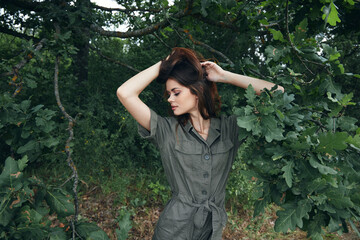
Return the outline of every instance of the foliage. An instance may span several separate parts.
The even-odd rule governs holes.
[[[131,230],[132,226],[130,218],[131,214],[131,212],[126,210],[127,209],[121,209],[119,212],[118,222],[119,226],[119,229],[116,229],[117,240],[124,240],[128,238],[128,232]]]
[[[254,216],[262,212],[267,203],[274,202],[284,209],[277,212],[278,218],[275,224],[275,230],[286,233],[289,229],[293,231],[297,227],[306,231],[314,239],[322,239],[323,227],[327,227],[331,232],[336,231],[347,232],[347,222],[353,217],[358,220],[360,215],[359,203],[359,187],[356,183],[360,181],[358,158],[360,150],[360,129],[355,124],[358,120],[340,113],[346,106],[351,105],[352,94],[342,94],[333,84],[319,85],[317,92],[307,95],[301,93],[298,102],[304,97],[310,98],[313,94],[318,98],[313,100],[313,105],[309,107],[302,107],[296,103],[295,95],[286,93],[264,91],[259,98],[251,86],[247,89],[245,94],[247,105],[243,108],[235,108],[235,113],[238,117],[238,124],[242,129],[242,138],[246,137],[248,142],[246,162],[251,168],[243,173],[257,181],[258,200],[255,204]],[[327,92],[328,100],[319,102],[318,96]],[[338,99],[331,98],[332,92]],[[328,54],[329,59],[334,55]],[[323,81],[332,81],[327,78]]]
[[[43,181],[34,176],[30,177],[26,177],[23,171],[29,163],[27,155],[25,156],[17,161],[10,157],[6,158],[4,169],[0,176],[1,197],[0,214],[0,233],[1,239],[32,239],[36,240],[45,239],[69,239],[70,232],[69,230],[71,225],[66,218],[74,214],[74,206],[72,197],[64,189],[47,187]],[[94,224],[82,221],[77,223],[76,229],[78,234],[81,238],[92,239],[109,239],[103,230],[102,230]],[[49,217],[53,215],[57,215],[56,222]]]
[[[28,155],[30,163],[42,158],[55,150],[60,141],[57,137],[54,136],[54,130],[56,130],[56,125],[54,120],[52,119],[55,115],[55,111],[46,108],[41,104],[31,107],[31,99],[24,100],[19,103],[7,93],[3,93],[0,97],[0,121],[1,119],[0,129],[2,133],[2,139],[11,149],[14,152],[20,156]]]
[[[74,208],[71,197],[62,189],[52,190],[46,187],[44,183],[39,179],[35,177],[25,177],[23,171],[28,163],[28,157],[26,156],[17,161],[9,157],[6,159],[4,168],[0,176],[1,195],[0,218],[0,235],[2,239],[66,239],[66,227],[62,222],[67,222],[65,217],[74,214]],[[54,226],[49,219],[48,214],[57,214],[60,224]]]
[[[236,1],[232,0],[156,1],[140,1],[118,0],[124,10],[104,10],[89,1],[31,1],[1,1],[0,66],[0,157],[5,169],[8,155],[18,160],[28,156],[28,172],[51,165],[62,169],[66,164],[63,146],[67,138],[66,123],[60,117],[53,92],[54,59],[60,55],[59,90],[63,104],[72,117],[77,114],[73,140],[70,144],[73,158],[82,182],[101,185],[102,193],[116,192],[119,203],[139,206],[167,201],[169,194],[168,186],[163,181],[159,156],[154,146],[140,139],[136,132],[136,125],[129,114],[117,101],[115,91],[118,86],[137,72],[153,64],[169,54],[171,47],[182,46],[194,48],[206,58],[215,61],[227,70],[268,80],[285,87],[286,93],[267,91],[257,98],[252,90],[238,91],[232,86],[218,84],[224,113],[237,115],[245,142],[241,148],[228,183],[228,200],[242,202],[246,208],[255,201],[255,215],[261,212],[268,203],[274,202],[282,207],[274,229],[283,233],[298,227],[308,232],[313,239],[321,239],[322,226],[331,231],[346,231],[346,225],[359,218],[359,166],[356,160],[359,154],[359,132],[358,127],[360,95],[358,91],[360,72],[358,61],[360,32],[357,24],[360,20],[358,1],[315,0],[311,1]],[[153,82],[141,95],[143,101],[161,115],[166,115],[167,104],[162,100],[163,86]],[[96,225],[81,221],[77,225],[81,238],[107,238]],[[56,212],[59,206],[54,199],[61,198],[62,188],[51,195],[41,191],[46,208]],[[46,217],[42,211],[36,216],[37,207],[26,197],[23,204],[37,219]],[[113,32],[102,28],[126,23],[129,32]],[[30,189],[48,189],[22,176],[23,185]],[[120,221],[124,230],[120,235],[125,236],[131,220],[126,213]],[[52,228],[38,225],[32,232],[47,235]],[[68,237],[68,232],[55,228],[54,233]],[[44,46],[39,50],[39,41],[43,39]],[[23,61],[25,66],[18,67]]]

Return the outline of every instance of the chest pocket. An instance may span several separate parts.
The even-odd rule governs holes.
[[[197,171],[201,169],[201,161],[202,147],[199,142],[189,141],[182,141],[175,145],[175,155],[178,160],[179,166],[186,172],[192,172]]]
[[[212,149],[213,165],[212,168],[218,169],[222,168],[227,164],[225,164],[227,161],[232,159],[232,156],[230,156],[230,153],[234,145],[231,140],[227,139],[226,140],[218,142]]]

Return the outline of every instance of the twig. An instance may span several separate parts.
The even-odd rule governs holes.
[[[140,37],[154,32],[161,28],[165,27],[169,25],[169,23],[166,18],[165,20],[159,22],[144,28],[131,31],[124,32],[114,31],[107,31],[105,30],[101,27],[95,24],[90,25],[91,29],[97,32],[101,35],[111,37],[125,38],[136,37]],[[188,2],[187,6],[184,10],[180,10],[180,11],[172,15],[171,17],[179,19],[188,15],[191,13],[192,3],[193,5],[193,0],[189,0],[186,2]]]
[[[185,33],[192,42],[196,45],[198,45],[204,47],[204,48],[212,53],[217,55],[223,58],[230,66],[234,66],[234,63],[226,56],[221,52],[204,43],[194,39],[191,34],[190,34],[188,30],[184,29],[178,29],[181,31]]]
[[[161,12],[164,8],[160,9],[155,9],[137,8],[109,8],[97,5],[93,5],[94,7],[94,8],[106,11],[115,11],[127,13],[139,11],[137,12],[148,12],[157,13]],[[164,7],[167,8],[171,8],[169,7]]]
[[[74,135],[73,128],[75,124],[75,119],[70,116],[66,111],[61,102],[59,93],[58,84],[59,66],[60,58],[58,55],[55,60],[54,83],[54,92],[56,99],[57,104],[65,118],[68,120],[68,128],[69,136],[66,142],[65,146],[65,150],[67,157],[67,162],[72,171],[72,176],[70,177],[74,180],[73,185],[74,203],[75,211],[72,221],[71,219],[72,233],[72,239],[75,240],[76,236],[76,230],[75,226],[77,222],[79,205],[78,200],[77,185],[78,187],[78,175],[76,167],[73,160],[71,156],[71,151],[70,144],[73,139]],[[54,24],[58,35],[60,32],[60,28],[58,24]]]
[[[165,46],[170,49],[173,49],[167,44],[154,32],[153,35]]]
[[[315,75],[308,67],[303,60],[299,54],[298,56],[298,51],[292,41],[290,35],[289,29],[289,25],[288,23],[289,19],[288,6],[289,0],[287,0],[286,3],[286,19],[285,17],[286,25],[286,33],[288,40],[289,41],[291,46],[297,57],[308,71],[313,75]]]
[[[38,51],[43,47],[45,42],[46,42],[46,39],[42,39],[37,45],[34,50],[34,52],[28,54],[17,64],[13,67],[13,70],[6,73],[2,73],[1,76],[1,77],[6,76],[8,76],[16,74],[18,70],[19,70],[27,64],[33,57],[34,53]]]
[[[127,64],[111,58],[105,55],[99,50],[96,48],[92,46],[88,46],[91,47],[89,48],[95,51],[103,58],[109,61],[114,63],[125,67],[135,72],[139,72],[141,71]]]

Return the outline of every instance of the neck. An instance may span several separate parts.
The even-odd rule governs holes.
[[[197,113],[191,113],[190,115],[190,119],[192,123],[193,126],[198,133],[203,134],[203,133],[207,133],[210,126],[210,119],[206,119],[206,120],[201,116],[200,112],[195,112]]]

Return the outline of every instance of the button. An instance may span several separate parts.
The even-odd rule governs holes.
[[[209,176],[209,174],[208,173],[204,173],[203,176],[204,178],[208,178]]]
[[[205,160],[209,160],[210,158],[209,154],[206,154],[204,157]]]
[[[207,195],[207,191],[203,190],[202,193],[203,195]]]

